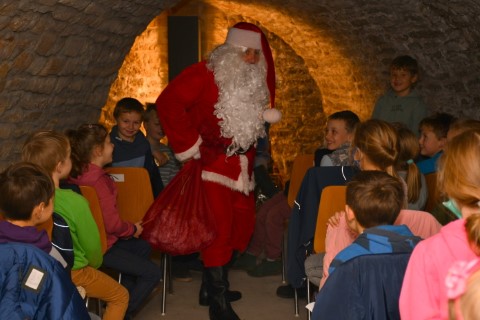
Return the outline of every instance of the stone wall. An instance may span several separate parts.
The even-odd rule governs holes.
[[[284,113],[285,121],[272,128],[272,145],[276,163],[284,176],[288,176],[289,166],[296,153],[311,152],[321,139],[325,114],[348,108],[358,113],[362,119],[368,118],[375,100],[388,87],[388,64],[395,55],[409,54],[417,58],[422,68],[422,79],[418,87],[432,111],[445,111],[461,116],[480,119],[480,3],[475,0],[439,0],[434,2],[425,0],[338,0],[334,1],[320,0],[204,0],[200,1],[116,0],[21,0],[0,3],[0,169],[18,159],[21,145],[27,134],[41,128],[64,129],[100,119],[108,124],[111,105],[121,96],[134,95],[144,101],[154,99],[166,84],[166,40],[164,24],[167,14],[196,14],[201,18],[202,56],[223,41],[227,27],[242,19],[256,23],[266,31],[276,59],[278,74],[278,106]]]

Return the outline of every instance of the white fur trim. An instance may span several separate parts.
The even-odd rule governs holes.
[[[185,151],[180,153],[176,153],[175,156],[178,160],[182,162],[191,158],[198,159],[200,158],[200,152],[199,147],[202,143],[203,141],[201,137],[199,136],[197,140],[193,146]]]
[[[202,170],[202,178],[204,181],[208,181],[217,183],[227,187],[233,190],[241,192],[247,195],[254,190],[255,185],[253,175],[251,179],[249,179],[248,172],[248,158],[244,155],[240,155],[240,163],[241,171],[237,180],[234,180],[223,175],[213,172]]]
[[[245,47],[260,50],[262,49],[261,38],[261,34],[257,32],[253,31],[235,28],[230,28],[228,32],[227,37],[225,42],[232,45]]]
[[[271,109],[266,109],[263,113],[263,119],[267,122],[271,124],[272,124],[276,123],[280,121],[282,117],[282,114],[278,109],[274,108],[269,108]]]

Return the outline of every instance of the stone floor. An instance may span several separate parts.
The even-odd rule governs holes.
[[[307,319],[306,309],[304,307],[306,303],[305,299],[299,299],[300,309],[300,316],[295,318],[294,311],[294,304],[293,299],[285,299],[277,297],[275,293],[278,286],[282,285],[281,275],[261,278],[254,278],[247,275],[246,272],[238,270],[230,270],[230,277],[231,289],[241,291],[243,295],[242,299],[232,303],[234,309],[242,320],[270,320]],[[203,307],[198,304],[198,292],[201,281],[201,272],[192,272],[193,278],[193,282],[182,282],[174,281],[173,284],[174,293],[167,295],[166,315],[161,316],[161,291],[152,296],[135,318],[137,320],[209,320],[208,313],[208,307]]]

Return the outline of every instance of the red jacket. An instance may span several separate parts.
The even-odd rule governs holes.
[[[105,229],[107,236],[107,250],[120,238],[131,237],[134,233],[134,226],[131,222],[123,221],[120,217],[118,210],[116,206],[117,200],[117,191],[115,183],[103,169],[93,164],[89,164],[88,169],[80,176],[76,178],[70,178],[70,181],[76,184],[81,185],[91,186],[95,188],[101,206]]]
[[[247,194],[253,190],[254,185],[252,173],[255,150],[253,146],[243,155],[234,155],[227,158],[225,154],[226,149],[233,140],[221,137],[219,122],[220,120],[214,113],[218,95],[218,91],[213,72],[206,67],[206,62],[200,62],[187,68],[169,84],[156,101],[159,118],[177,158],[181,161],[200,156],[203,165],[202,180],[210,181],[224,185],[230,188]]]

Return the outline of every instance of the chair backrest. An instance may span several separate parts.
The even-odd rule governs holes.
[[[440,193],[437,187],[437,173],[429,173],[431,174],[426,174],[425,177],[428,193],[427,201],[425,207],[425,211],[429,212],[433,212],[432,211],[439,202],[440,200]]]
[[[95,188],[88,186],[79,186],[82,194],[87,200],[89,204],[92,215],[97,225],[99,231],[100,239],[101,243],[102,253],[105,253],[107,249],[107,237],[104,224],[102,211],[98,197]]]
[[[290,179],[290,182],[288,194],[288,203],[291,208],[293,205],[305,174],[308,169],[314,166],[314,154],[301,154],[296,156],[293,163]]]
[[[122,219],[130,222],[135,223],[143,219],[144,216],[154,200],[152,189],[148,172],[146,169],[138,167],[109,167],[106,170],[112,177],[116,184],[118,193],[117,202],[117,207]]]
[[[317,217],[317,221],[315,230],[314,241],[314,251],[318,253],[321,252],[325,252],[325,242],[327,227],[327,222],[330,217],[336,212],[341,211],[345,209],[346,199],[346,186],[326,186],[323,190],[321,195]]]

